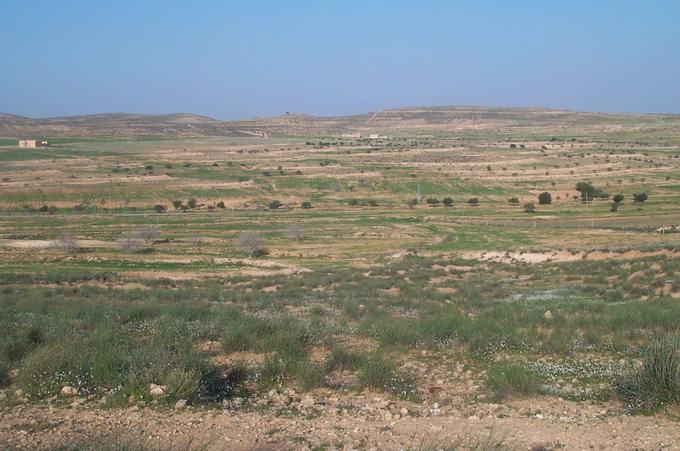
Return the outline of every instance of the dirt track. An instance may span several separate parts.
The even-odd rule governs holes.
[[[205,446],[209,449],[303,449],[322,445],[338,449],[407,449],[446,446],[473,447],[487,442],[502,443],[504,449],[528,449],[541,446],[551,449],[676,449],[680,441],[680,429],[676,422],[663,415],[647,417],[622,415],[617,407],[570,402],[549,398],[543,398],[504,405],[478,404],[456,408],[444,405],[438,411],[429,406],[410,407],[410,414],[401,417],[399,406],[384,407],[384,401],[369,400],[361,410],[350,412],[340,404],[327,403],[312,408],[283,410],[276,416],[272,407],[263,413],[246,413],[220,409],[176,412],[146,409],[104,410],[89,407],[45,408],[19,406],[3,415],[0,421],[0,443],[6,447],[41,449],[75,442],[94,436],[135,437],[147,444],[162,449],[181,446]]]

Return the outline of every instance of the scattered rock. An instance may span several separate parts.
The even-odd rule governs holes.
[[[149,385],[149,392],[152,396],[157,397],[163,396],[165,393],[167,387],[155,384],[154,385],[153,383]]]
[[[301,408],[308,409],[306,408],[311,408],[313,407],[315,403],[315,399],[311,396],[307,395],[308,396],[303,397],[299,404]]]
[[[64,396],[69,397],[73,397],[77,396],[78,392],[76,388],[69,386],[63,386],[61,390],[61,394]]]
[[[174,410],[181,411],[186,409],[187,405],[187,400],[183,399],[181,399],[177,401],[174,406]]]
[[[551,311],[549,310],[547,310],[543,315],[546,320],[551,320],[553,319],[553,315]]]

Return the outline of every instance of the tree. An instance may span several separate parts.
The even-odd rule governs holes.
[[[543,192],[538,196],[539,204],[540,205],[550,205],[552,201],[552,197],[550,193],[548,192]]]
[[[613,199],[614,203],[618,204],[622,202],[624,200],[624,196],[621,194],[617,194],[613,196]]]
[[[131,238],[135,238],[142,242],[146,246],[147,246],[156,240],[160,238],[160,230],[153,228],[145,227],[137,229],[133,234]]]
[[[426,198],[426,202],[430,205],[438,205],[440,202],[438,198],[435,198],[431,197],[427,199]]]
[[[406,203],[409,208],[413,208],[418,204],[418,200],[414,198],[412,199],[408,199]]]
[[[173,199],[172,204],[175,209],[180,209],[182,207],[183,203],[181,200],[174,200]]]
[[[300,225],[296,224],[288,224],[283,231],[284,236],[290,239],[295,240],[300,240],[304,239],[307,235],[307,229]]]
[[[592,201],[595,197],[599,197],[602,191],[594,187],[591,183],[587,182],[579,182],[576,186],[576,190],[580,192],[582,201]]]
[[[524,211],[527,213],[534,213],[535,211],[535,205],[532,203],[526,203],[524,206]]]
[[[167,210],[166,209],[165,205],[160,204],[156,204],[153,208],[156,213],[163,213]]]
[[[638,204],[642,204],[643,203],[648,199],[648,195],[647,194],[643,192],[644,193],[638,193],[634,194],[634,202]]]
[[[279,208],[283,205],[282,204],[279,200],[273,200],[268,204],[268,208],[272,210],[274,210]]]
[[[146,249],[144,246],[142,241],[138,238],[128,236],[120,238],[116,242],[116,247],[120,250],[127,253],[140,253],[145,251]]]
[[[77,242],[72,235],[64,234],[57,238],[54,242],[54,247],[68,253],[74,253],[78,250],[79,246]]]
[[[519,205],[520,202],[518,198],[514,197],[509,199],[508,198],[508,203],[514,205]]]
[[[444,197],[442,201],[443,205],[447,207],[451,207],[453,204],[453,199],[450,197]]]
[[[234,243],[236,247],[246,253],[250,257],[262,255],[266,253],[266,248],[264,240],[255,232],[249,231],[241,233],[235,240]]]
[[[310,209],[312,208],[312,204],[311,203],[307,201],[303,201],[301,204],[301,208],[306,209]]]
[[[192,209],[196,208],[198,204],[196,199],[194,198],[189,198],[187,202],[187,204],[188,208]]]
[[[477,198],[471,198],[466,202],[471,206],[479,206],[479,199]]]
[[[225,207],[225,205],[224,201],[219,201],[216,205],[217,208],[224,209]]]

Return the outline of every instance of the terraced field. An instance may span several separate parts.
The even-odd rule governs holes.
[[[179,431],[184,426],[157,418],[170,413],[199,422],[219,412],[228,415],[214,425],[225,436],[204,444],[207,448],[240,447],[326,447],[525,449],[532,446],[582,448],[597,442],[595,431],[616,419],[623,430],[606,438],[613,448],[663,448],[677,440],[677,398],[665,396],[640,374],[647,359],[674,343],[680,312],[680,121],[676,116],[612,116],[550,111],[404,110],[365,117],[322,119],[292,117],[246,124],[262,137],[175,135],[58,138],[49,149],[18,149],[10,139],[0,141],[0,314],[0,401],[6,421],[0,421],[0,442],[12,445],[54,447],[95,438],[97,426],[114,435],[122,432],[101,425],[115,422],[129,441],[127,424],[134,424],[161,446],[199,446],[205,430]],[[157,419],[148,423],[117,421],[140,410]],[[258,433],[241,436],[232,426],[234,421],[247,421]],[[625,430],[633,425],[658,429],[644,437]],[[379,139],[346,137],[367,130],[387,136]],[[89,426],[79,429],[64,426],[74,418]],[[47,404],[55,407],[52,420],[40,412]],[[429,425],[441,432],[431,444]],[[319,417],[319,434],[307,431]],[[538,202],[546,191],[551,203]]]

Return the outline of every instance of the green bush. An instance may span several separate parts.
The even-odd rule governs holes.
[[[548,192],[542,192],[538,197],[539,205],[547,205],[551,204],[552,200],[552,195]]]
[[[4,360],[0,360],[0,387],[2,387],[8,384],[9,382],[9,374],[10,368],[9,363]]]
[[[499,401],[511,396],[524,396],[537,393],[540,387],[541,379],[539,375],[522,364],[509,362],[496,365],[490,368],[487,372],[487,385],[493,392],[494,398]]]
[[[636,371],[621,378],[615,382],[615,392],[631,409],[646,411],[653,411],[666,405],[679,403],[680,399],[680,336],[672,335],[653,341],[644,352],[643,366]]]

